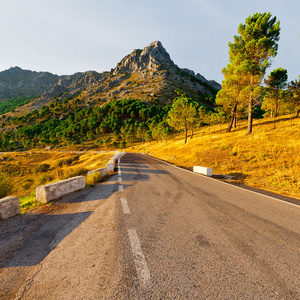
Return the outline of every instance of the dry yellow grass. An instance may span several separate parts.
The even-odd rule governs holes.
[[[175,165],[185,167],[191,169],[195,165],[199,165],[212,168],[214,174],[231,175],[235,176],[235,182],[289,196],[300,199],[300,119],[294,119],[291,126],[291,120],[286,116],[278,119],[275,130],[272,120],[266,119],[254,122],[253,135],[246,135],[245,124],[241,124],[239,128],[230,133],[225,132],[225,125],[221,131],[219,125],[211,128],[204,128],[200,130],[194,135],[193,139],[184,144],[183,135],[179,135],[172,140],[165,142],[156,142],[146,143],[142,145],[134,146],[133,151],[143,152],[145,148],[146,153],[169,162]]]
[[[113,156],[113,152],[97,153],[67,153],[47,151],[42,152],[38,151],[31,151],[27,152],[23,152],[7,153],[0,155],[0,158],[5,157],[5,161],[0,161],[0,172],[9,176],[13,186],[9,194],[14,195],[19,197],[21,206],[21,211],[24,212],[32,208],[38,204],[35,198],[35,190],[37,186],[56,181],[70,177],[84,174],[89,170],[97,169],[105,166],[110,158]],[[46,165],[46,170],[42,171],[38,168]]]

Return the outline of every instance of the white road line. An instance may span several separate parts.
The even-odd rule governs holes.
[[[146,286],[151,283],[150,282],[150,272],[148,268],[146,260],[141,248],[139,239],[137,233],[135,229],[128,229],[128,233],[131,246],[133,254],[135,264],[138,277],[141,283],[145,286]]]
[[[119,185],[119,191],[123,191],[124,190],[123,185]]]
[[[118,182],[122,182],[122,177],[118,177]]]
[[[121,198],[120,201],[121,201],[122,209],[124,214],[130,214],[130,210],[126,199],[125,198]]]
[[[187,170],[180,167],[176,166],[157,158],[151,156],[147,154],[143,154],[146,156],[153,159],[163,163],[165,164],[181,170],[184,171],[188,172],[197,176],[200,176],[208,180],[212,180],[219,183],[224,184],[231,187],[249,192],[263,197],[278,201],[282,203],[283,203],[294,206],[298,208],[300,208],[300,206],[296,204],[283,200],[267,195],[254,191],[246,189],[243,188],[238,186],[229,184],[220,180],[218,180],[208,176],[204,176],[196,173],[191,170]]]
[[[118,160],[118,174],[121,175],[120,161],[120,157]]]

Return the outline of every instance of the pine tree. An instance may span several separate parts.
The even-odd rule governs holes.
[[[276,17],[272,18],[270,13],[257,13],[245,19],[245,24],[239,24],[238,31],[239,35],[234,35],[234,43],[229,43],[229,52],[230,62],[241,76],[246,84],[245,90],[247,93],[247,98],[245,101],[248,107],[248,121],[247,134],[252,134],[253,112],[253,108],[256,103],[256,99],[260,96],[261,86],[266,70],[271,65],[271,58],[276,56],[278,48],[279,35],[280,31],[279,22],[276,22]]]
[[[245,82],[243,82],[243,78],[233,64],[228,64],[227,67],[222,70],[222,72],[224,75],[224,79],[222,83],[222,89],[218,93],[216,97],[216,104],[221,105],[223,109],[226,113],[230,112],[230,123],[227,129],[227,132],[230,132],[232,128],[236,128],[237,116],[237,112],[240,105],[241,107],[242,103],[241,91],[245,88]]]
[[[274,119],[274,129],[276,126],[275,119],[279,114],[280,110],[283,105],[285,101],[286,95],[284,89],[287,85],[287,70],[281,68],[277,68],[271,72],[267,79],[265,79],[266,89],[266,93],[262,105],[262,109],[265,110],[271,111],[271,115]]]
[[[299,75],[299,80],[291,81],[288,86],[288,90],[291,94],[291,99],[292,105],[295,110],[296,114],[296,116],[297,118],[300,112],[300,77]]]
[[[168,116],[167,121],[170,126],[178,130],[184,129],[185,135],[185,143],[187,143],[187,137],[189,128],[190,129],[192,129],[196,122],[197,111],[193,102],[183,94],[177,98],[174,102],[168,114]]]

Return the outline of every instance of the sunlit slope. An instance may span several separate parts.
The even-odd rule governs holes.
[[[133,151],[143,152],[170,162],[173,164],[191,169],[195,165],[210,167],[213,169],[213,174],[228,175],[232,176],[232,180],[238,183],[244,183],[250,186],[263,189],[290,196],[300,199],[300,119],[291,119],[287,116],[279,118],[275,129],[272,121],[267,119],[256,121],[252,135],[246,135],[245,124],[241,124],[234,132],[227,133],[224,125],[221,130],[220,125],[213,127],[200,129],[188,143],[184,144],[183,135],[179,135],[175,138],[168,141],[146,143],[133,148]]]

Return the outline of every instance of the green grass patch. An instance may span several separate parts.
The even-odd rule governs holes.
[[[22,213],[26,212],[29,208],[32,209],[37,206],[42,204],[38,203],[40,202],[37,202],[35,193],[34,192],[29,195],[25,197],[19,199],[20,204],[20,208],[21,212]]]

